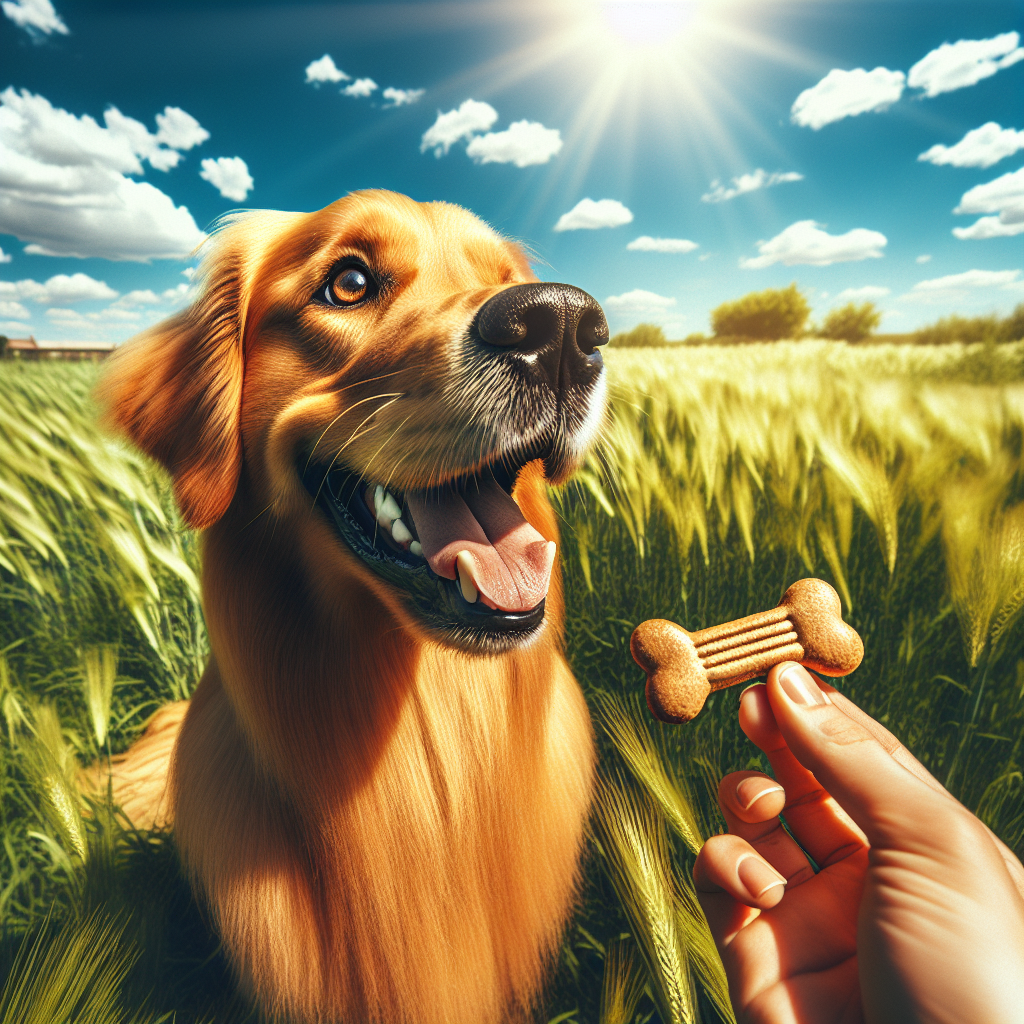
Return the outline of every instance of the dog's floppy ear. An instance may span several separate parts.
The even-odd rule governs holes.
[[[163,464],[172,475],[176,499],[185,520],[196,529],[210,526],[224,514],[234,496],[241,465],[240,413],[243,378],[243,336],[248,296],[247,282],[255,255],[246,244],[252,234],[246,219],[224,228],[207,241],[198,277],[199,295],[190,307],[135,337],[112,356],[98,391],[109,424],[125,433],[137,446]]]

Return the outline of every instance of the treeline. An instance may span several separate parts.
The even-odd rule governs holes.
[[[784,289],[767,289],[718,306],[711,314],[712,334],[694,333],[678,342],[669,341],[660,326],[644,323],[612,337],[610,345],[623,348],[658,347],[674,344],[731,344],[805,338],[840,340],[852,343],[902,343],[934,345],[954,342],[991,344],[1024,339],[1024,303],[1019,304],[1006,318],[995,315],[965,317],[953,314],[915,331],[901,334],[876,334],[883,315],[872,302],[852,303],[831,310],[820,324],[810,322],[810,305],[795,283]]]

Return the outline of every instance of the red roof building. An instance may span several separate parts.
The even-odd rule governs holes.
[[[30,360],[59,359],[76,361],[81,360],[100,360],[111,352],[115,346],[113,342],[89,341],[76,341],[42,342],[36,340],[32,335],[27,338],[8,338],[4,352],[4,357],[10,359],[26,359]]]

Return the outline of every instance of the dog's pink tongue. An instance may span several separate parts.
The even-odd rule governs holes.
[[[461,551],[469,551],[474,563],[474,578],[477,589],[489,605],[508,612],[524,612],[536,607],[547,594],[555,549],[526,521],[514,500],[492,479],[462,494],[447,492],[408,492],[407,499],[424,555],[435,573],[449,579],[456,579],[456,558]]]

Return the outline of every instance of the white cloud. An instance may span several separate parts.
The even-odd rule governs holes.
[[[960,239],[983,239],[1016,235],[1024,232],[1024,166],[1015,172],[1009,172],[989,182],[976,186],[964,193],[959,204],[954,210],[954,214],[993,214],[997,215],[982,217],[968,228],[953,228],[953,234]]]
[[[814,86],[800,93],[791,109],[791,120],[796,124],[817,130],[829,123],[870,111],[882,111],[898,100],[902,94],[905,78],[903,72],[877,67],[869,72],[860,67],[849,71],[834,68]]]
[[[614,228],[629,223],[633,220],[633,213],[618,200],[606,199],[595,201],[585,197],[569,211],[561,216],[553,229],[557,232],[584,229]]]
[[[989,182],[976,186],[964,193],[958,206],[954,209],[953,213],[997,213],[1009,207],[1017,213],[1019,218],[1024,218],[1024,166],[1014,172],[1009,172]]]
[[[377,83],[369,77],[357,79],[343,89],[342,93],[347,96],[364,98],[370,96],[378,87]]]
[[[0,281],[0,299],[14,300],[34,298],[38,295],[45,294],[45,286],[33,280],[25,280],[15,282],[9,281]]]
[[[189,284],[183,283],[167,289],[159,295],[151,289],[135,289],[122,296],[107,309],[126,309],[131,310],[157,306],[178,306],[191,297],[191,289]]]
[[[969,289],[1013,286],[1018,280],[1021,270],[987,271],[975,269],[958,274],[945,276],[919,282],[913,286],[912,293],[948,293],[961,292]]]
[[[443,113],[439,112],[434,124],[423,134],[420,148],[422,153],[432,148],[436,157],[445,155],[453,144],[464,138],[469,138],[477,133],[487,131],[491,128],[498,117],[497,111],[487,103],[468,99],[456,109]]]
[[[116,107],[110,107],[104,113],[104,121],[106,128],[113,136],[123,138],[134,155],[147,160],[154,168],[165,171],[175,167],[180,160],[180,154],[174,149],[161,146],[155,137],[144,124],[135,119],[122,114]],[[141,164],[138,170],[134,168],[117,168],[127,170],[131,173],[141,173]]]
[[[473,137],[467,148],[467,154],[478,163],[513,163],[519,168],[546,163],[561,150],[563,143],[558,129],[548,129],[541,123],[522,120],[511,124],[507,130]]]
[[[206,141],[211,135],[196,119],[180,108],[167,106],[163,112],[156,115],[158,130],[155,134],[150,133],[144,124],[123,114],[115,107],[110,107],[104,114],[104,121],[108,130],[125,138],[135,155],[148,161],[152,167],[166,172],[177,165],[181,158],[181,151],[186,151]]]
[[[922,89],[925,96],[930,97],[972,85],[1023,59],[1024,49],[1018,46],[1019,36],[1017,32],[1007,32],[985,40],[960,40],[953,44],[945,43],[930,52],[910,69],[907,80],[909,86]]]
[[[0,317],[7,318],[16,318],[22,320],[30,319],[31,315],[28,309],[18,301],[10,300],[0,300]]]
[[[0,233],[8,233],[30,243],[24,250],[30,254],[103,258],[147,262],[155,258],[182,258],[204,238],[186,207],[174,205],[170,197],[151,184],[126,177],[143,171],[133,143],[124,132],[102,127],[89,115],[78,117],[52,105],[44,97],[9,88],[0,93]]]
[[[211,135],[196,119],[180,108],[167,106],[163,112],[156,114],[155,118],[158,128],[156,140],[176,150],[188,150],[207,140]]]
[[[417,89],[401,89],[392,87],[388,87],[383,90],[382,96],[385,100],[389,101],[389,105],[395,107],[411,104],[416,102],[421,98],[425,91],[423,88]]]
[[[604,300],[603,305],[608,308],[617,312],[632,313],[654,313],[663,312],[676,306],[677,302],[676,298],[663,296],[643,289],[634,289],[621,295],[609,296]]]
[[[141,318],[140,312],[125,310],[112,306],[100,312],[86,314],[87,317],[101,323],[107,322],[116,324],[121,322],[132,323],[138,322]]]
[[[47,319],[57,322],[66,323],[81,323],[86,324],[90,323],[84,315],[78,311],[64,308],[51,308],[46,310]]]
[[[154,305],[158,304],[162,301],[160,297],[150,289],[137,289],[129,292],[122,296],[113,305],[119,308],[132,308],[137,306]]]
[[[118,292],[108,286],[105,282],[97,280],[81,272],[72,275],[60,274],[50,277],[45,284],[45,296],[34,300],[47,303],[66,303],[71,304],[82,301],[112,299],[118,297]]]
[[[637,238],[627,244],[626,249],[632,251],[640,251],[666,253],[688,253],[698,248],[699,244],[686,239],[666,238],[657,238],[645,235]]]
[[[48,320],[63,327],[72,327],[76,329],[94,329],[107,325],[136,324],[140,322],[142,318],[139,312],[112,306],[103,310],[84,314],[75,310],[64,308],[53,308],[47,309],[45,314]]]
[[[174,306],[180,305],[192,299],[193,291],[188,284],[182,283],[161,293],[161,300]]]
[[[863,286],[858,288],[847,288],[840,292],[836,297],[836,301],[846,300],[850,301],[861,300],[871,300],[883,297],[890,294],[890,288],[879,286]],[[827,293],[821,293],[824,298]]]
[[[1024,232],[1024,222],[1006,223],[998,216],[988,216],[980,218],[973,224],[965,228],[954,228],[952,233],[960,240],[985,240],[998,237],[1008,237],[1015,236]]]
[[[40,33],[48,35],[54,32],[65,35],[69,33],[67,26],[56,12],[51,0],[3,0],[0,7],[7,18],[31,34]]]
[[[52,276],[44,284],[31,279],[25,279],[18,281],[0,281],[0,298],[9,299],[22,299],[48,305],[59,303],[71,304],[82,301],[91,301],[113,299],[120,294],[103,282],[79,272],[72,275],[60,274]]]
[[[797,172],[774,172],[770,174],[759,167],[753,172],[743,174],[732,178],[732,187],[726,188],[716,179],[710,183],[711,191],[701,197],[704,202],[714,203],[726,201],[743,194],[783,183],[803,180],[803,175]]]
[[[0,332],[8,336],[22,333],[27,334],[32,330],[29,324],[17,321],[7,321],[5,322],[0,322]]]
[[[888,239],[879,232],[857,227],[841,235],[829,235],[813,219],[795,222],[769,241],[758,243],[759,257],[740,259],[740,267],[748,269],[760,269],[780,262],[788,266],[798,264],[824,266],[837,262],[847,262],[880,257]]]
[[[349,80],[351,76],[337,68],[332,58],[328,53],[319,59],[313,61],[305,68],[305,82],[317,85],[324,82],[336,82]]]
[[[239,157],[222,157],[215,159],[203,159],[201,166],[200,177],[214,185],[224,197],[240,203],[245,200],[254,183],[244,160]]]
[[[933,257],[929,254],[923,254],[916,257],[916,262],[919,264],[924,264],[930,262]]]
[[[76,309],[67,309],[54,308],[46,310],[46,318],[50,321],[58,322],[62,324],[87,324],[91,323],[84,313]]]
[[[990,122],[966,133],[964,137],[952,147],[936,144],[918,156],[918,161],[926,161],[938,165],[950,165],[960,167],[977,167],[986,168],[1024,148],[1024,132],[1008,128],[1004,130],[997,122]]]
[[[12,262],[12,255],[3,251],[2,247],[0,247],[0,264],[4,264]]]

